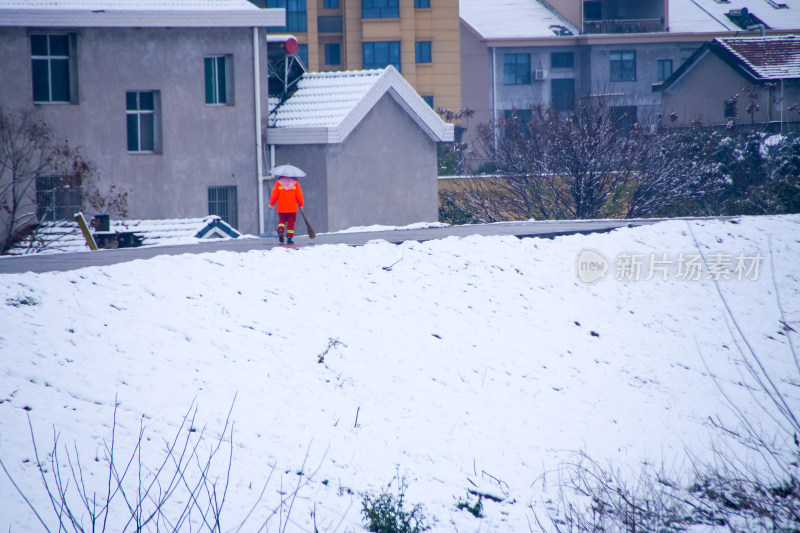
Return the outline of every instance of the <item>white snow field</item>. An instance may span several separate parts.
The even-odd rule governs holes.
[[[60,273],[0,275],[0,460],[53,532],[57,521],[37,470],[29,422],[43,463],[53,473],[48,457],[58,434],[58,472],[72,481],[69,464],[81,464],[86,492],[102,503],[108,483],[108,455],[113,438],[115,464],[120,474],[133,456],[125,482],[129,499],[137,495],[140,463],[144,488],[165,457],[168,442],[199,442],[197,466],[224,433],[224,441],[208,472],[224,502],[221,531],[258,531],[362,531],[361,500],[365,492],[376,494],[398,473],[407,477],[407,501],[423,503],[432,531],[525,531],[556,488],[557,468],[580,452],[634,473],[645,460],[678,472],[687,466],[687,451],[701,459],[725,438],[709,421],[738,425],[731,402],[770,435],[776,429],[769,403],[749,373],[737,325],[790,405],[800,409],[800,370],[788,343],[800,346],[800,215],[714,221],[672,221],[600,234],[543,239],[472,237],[396,245],[376,240],[358,248],[341,245],[161,257]],[[16,533],[45,530],[6,475],[0,470],[0,531]],[[482,520],[454,506],[475,488],[502,498],[501,502],[485,501]],[[125,523],[113,519],[130,513],[117,493],[107,530],[122,531]],[[199,530],[196,510],[181,531]],[[85,522],[89,513],[78,502],[72,509]],[[181,427],[185,413],[197,411],[194,422]],[[183,507],[186,496],[177,491],[172,506]],[[142,427],[141,453],[133,453]]]

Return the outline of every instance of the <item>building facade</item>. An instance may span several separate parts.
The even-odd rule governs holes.
[[[250,0],[261,7],[286,8],[287,22],[285,27],[270,31],[289,33],[296,37],[300,44],[299,55],[309,71],[315,72],[372,69],[392,65],[432,107],[456,110],[461,108],[459,17],[459,0]]]
[[[476,111],[471,124],[496,120],[517,109],[524,116],[526,106],[536,103],[567,110],[583,99],[599,99],[629,121],[663,115],[662,94],[652,88],[668,78],[703,45],[717,37],[762,34],[777,35],[791,33],[800,27],[800,8],[788,3],[740,0],[695,0],[688,2],[677,0],[561,0],[518,2],[510,0],[498,0],[490,4],[479,0],[461,0],[462,93],[464,106]],[[475,141],[471,131],[467,131],[467,142]]]
[[[209,0],[205,7],[173,0],[161,2],[159,9],[143,2],[106,0],[93,10],[85,1],[78,10],[66,2],[53,2],[46,8],[19,9],[19,2],[0,2],[0,57],[4,66],[0,106],[7,112],[34,113],[50,126],[57,138],[68,138],[72,146],[80,146],[87,160],[96,165],[101,194],[113,185],[116,191],[127,193],[127,216],[136,219],[193,218],[214,214],[247,234],[258,231],[258,191],[262,166],[260,138],[262,115],[266,116],[266,84],[259,79],[266,76],[266,27],[284,24],[281,10],[261,10],[242,0]],[[40,176],[33,201],[38,202],[39,220],[56,216],[70,218],[75,211],[58,203],[64,200],[54,193],[62,176]]]

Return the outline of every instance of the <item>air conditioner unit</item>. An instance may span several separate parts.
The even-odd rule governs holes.
[[[536,69],[534,75],[535,73],[535,80],[540,80],[538,81],[545,80],[547,77],[547,72],[546,70],[542,70]]]

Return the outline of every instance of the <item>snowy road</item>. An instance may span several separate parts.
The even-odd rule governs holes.
[[[407,241],[421,241],[474,235],[493,236],[528,236],[549,237],[560,235],[603,232],[630,225],[652,224],[658,220],[586,220],[582,221],[540,221],[503,223],[379,231],[352,232],[321,234],[313,241],[306,236],[297,236],[296,241],[297,245],[318,244],[344,244],[358,246],[373,240],[384,240],[395,243]],[[258,249],[270,249],[278,244],[275,238],[242,238],[233,240],[216,240],[195,244],[103,250],[92,253],[88,252],[0,257],[0,274],[32,272],[36,273],[73,270],[91,266],[102,266],[140,259],[147,259],[160,255],[174,255],[203,253],[219,251],[235,251],[242,252]]]

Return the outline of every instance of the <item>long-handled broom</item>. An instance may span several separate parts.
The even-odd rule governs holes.
[[[306,225],[308,230],[309,237],[312,239],[316,238],[316,233],[311,225],[308,220],[301,206],[300,210],[301,214]]]

